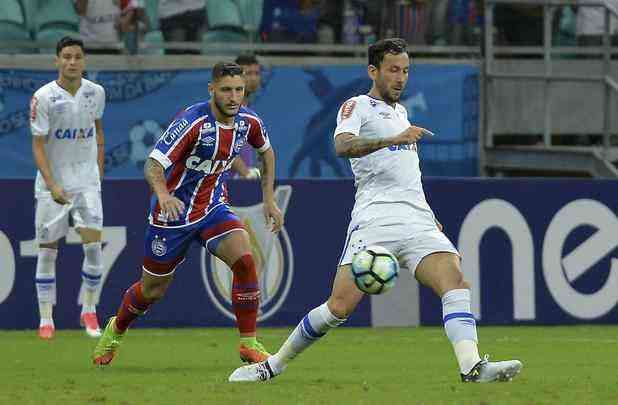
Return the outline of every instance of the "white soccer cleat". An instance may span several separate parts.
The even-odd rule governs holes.
[[[265,361],[248,365],[237,368],[230,376],[228,380],[230,382],[251,382],[266,381],[271,379],[276,376],[267,360]]]
[[[483,360],[476,364],[470,372],[465,375],[461,374],[462,382],[479,382],[481,383],[497,381],[502,382],[511,381],[515,376],[521,372],[523,365],[519,360],[514,360],[494,362],[489,362],[489,356],[485,355]]]

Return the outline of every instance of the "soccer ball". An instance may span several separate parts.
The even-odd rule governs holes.
[[[397,260],[391,252],[380,246],[370,246],[355,255],[352,261],[351,268],[355,283],[360,290],[368,294],[382,294],[390,290],[394,285],[399,272],[399,265]]]

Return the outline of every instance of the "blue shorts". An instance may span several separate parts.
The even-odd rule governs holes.
[[[143,264],[143,270],[150,274],[157,276],[164,276],[173,273],[178,265],[183,262],[191,242],[197,241],[212,253],[216,251],[218,243],[222,241],[227,234],[235,230],[243,230],[244,226],[237,215],[232,211],[228,205],[224,204],[217,207],[201,220],[191,225],[180,227],[162,227],[148,224],[145,237],[145,254]]]

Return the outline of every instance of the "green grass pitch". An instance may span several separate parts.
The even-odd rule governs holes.
[[[489,353],[495,360],[517,358],[524,362],[523,372],[511,383],[477,384],[461,384],[450,346],[441,328],[387,328],[381,329],[341,328],[334,331],[295,360],[285,373],[271,382],[258,384],[229,384],[226,377],[239,365],[236,332],[232,329],[131,329],[114,363],[104,371],[91,366],[90,357],[95,341],[78,331],[59,331],[52,342],[39,341],[34,331],[1,331],[0,404],[182,404],[380,404],[618,404],[618,326],[574,326],[570,327],[480,327],[479,332],[481,353]],[[274,351],[287,336],[289,329],[262,328],[259,335],[266,346]]]

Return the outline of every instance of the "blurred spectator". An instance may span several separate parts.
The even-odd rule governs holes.
[[[125,43],[128,53],[133,54],[137,54],[138,43],[143,37],[146,32],[150,30],[149,21],[144,8],[143,0],[121,0],[120,7],[121,5],[120,30],[123,34],[123,39]]]
[[[447,24],[448,28],[447,35],[447,41],[448,45],[471,45],[478,44],[480,40],[480,26],[482,24],[479,11],[481,4],[475,0],[450,0],[448,3],[448,13]]]
[[[120,53],[120,49],[114,46],[119,43],[119,29],[120,7],[117,0],[75,0],[74,5],[76,11],[80,18],[80,34],[83,40],[88,54],[115,54]],[[110,43],[110,48],[104,48],[98,47],[93,49],[88,44],[93,42]]]
[[[543,41],[543,9],[539,6],[535,6],[515,4],[500,4],[495,7],[494,21],[496,28],[500,31],[499,40],[499,44],[503,45],[522,46],[540,46]]]
[[[318,8],[320,10],[318,19],[317,36],[317,41],[320,43],[332,44],[341,42],[341,38],[343,15],[344,0],[320,0]]]
[[[202,35],[207,28],[206,0],[159,0],[159,5],[158,12],[161,31],[166,42],[201,42]],[[170,50],[166,49],[165,54],[199,54],[200,50]]]
[[[390,2],[390,5],[386,11],[387,15],[385,19],[386,25],[393,28],[393,32],[386,31],[384,35],[400,37],[404,39],[410,44],[423,45],[427,43],[427,36],[429,20],[429,0],[395,0]]]
[[[603,35],[605,31],[605,19],[604,14],[606,10],[602,7],[591,7],[579,6],[577,10],[577,20],[576,24],[577,40],[578,44],[582,46],[601,46]],[[612,35],[612,44],[618,44],[616,40],[618,25],[618,19],[610,14],[610,35]],[[618,9],[618,0],[606,0],[606,3]],[[580,4],[591,3],[599,3],[596,1],[589,1],[586,0],[577,2]]]
[[[264,12],[261,31],[264,40],[269,42],[296,43],[312,43],[317,41],[317,24],[320,12],[317,6],[318,0],[264,0]]]

